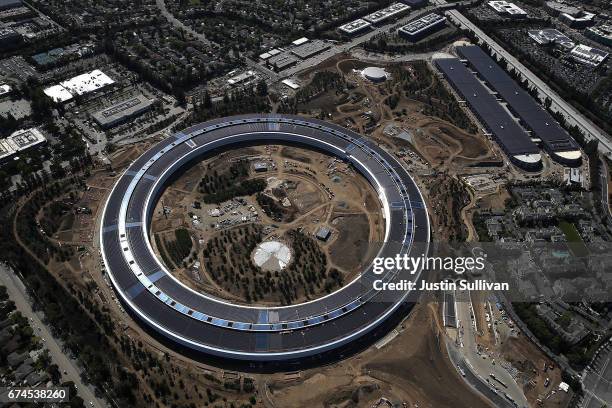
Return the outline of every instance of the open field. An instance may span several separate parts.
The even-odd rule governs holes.
[[[561,221],[559,224],[559,228],[561,229],[565,236],[567,240],[569,249],[573,252],[575,256],[582,257],[587,256],[589,252],[576,227],[574,224],[566,221]]]

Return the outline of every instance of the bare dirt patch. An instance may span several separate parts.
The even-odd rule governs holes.
[[[373,347],[358,355],[335,365],[303,372],[300,380],[288,383],[278,379],[270,379],[271,399],[277,407],[371,407],[383,397],[400,406],[413,406],[437,408],[442,407],[467,408],[488,407],[487,403],[474,393],[463,381],[447,358],[443,337],[438,325],[436,308],[431,303],[423,303],[416,306],[411,315],[400,327],[401,332],[396,338],[379,350]]]
[[[334,255],[334,263],[341,268],[353,271],[362,268],[372,260],[380,246],[368,239],[370,228],[368,217],[364,214],[348,214],[336,216],[331,223],[334,228],[338,230],[338,236],[331,245],[329,250],[330,254]]]
[[[282,146],[280,152],[281,156],[290,159],[298,161],[304,163],[311,163],[312,160],[307,156],[298,152],[298,149],[286,146]]]
[[[194,252],[178,262],[167,262],[173,274],[195,290],[209,292],[232,301],[270,305],[309,300],[328,293],[354,278],[373,255],[369,248],[369,240],[380,241],[384,233],[384,224],[377,195],[368,182],[350,164],[316,151],[294,146],[261,145],[224,152],[203,161],[184,171],[163,193],[154,212],[152,230],[160,244],[153,244],[162,259],[168,249],[162,242],[171,238],[176,228],[186,228],[193,239]],[[251,255],[258,242],[279,240],[293,246],[294,240],[286,238],[298,232],[304,235],[305,246],[290,249],[296,255],[286,270],[268,273],[253,265]],[[317,256],[314,247],[323,254],[325,265],[319,265],[313,270],[314,261],[309,265],[301,263],[311,252]],[[316,234],[323,228],[328,228],[331,234],[327,240],[316,239]],[[255,241],[249,238],[248,226],[257,226]],[[296,264],[305,271],[294,270]],[[253,190],[244,187],[258,186]]]
[[[530,341],[525,337],[521,335],[517,338],[510,338],[502,346],[503,357],[521,372],[521,378],[525,385],[523,388],[528,401],[535,406],[537,399],[542,399],[543,403],[541,406],[546,407],[564,407],[571,398],[571,393],[566,393],[558,390],[558,386],[561,381],[561,370],[549,359]],[[558,391],[547,399],[546,396],[554,390]],[[547,377],[550,382],[548,386],[545,385]]]

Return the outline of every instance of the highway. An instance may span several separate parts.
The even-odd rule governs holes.
[[[460,2],[452,3],[448,3],[444,0],[435,0],[433,4],[421,9],[414,10],[406,15],[398,19],[394,19],[387,24],[375,28],[360,35],[355,36],[350,40],[346,42],[334,45],[329,49],[308,59],[301,61],[296,65],[277,74],[279,79],[289,77],[299,72],[317,65],[334,56],[358,47],[376,37],[377,35],[391,32],[395,27],[399,27],[409,22],[429,13],[471,4],[477,0],[467,0]],[[399,57],[396,61],[409,61],[413,59]],[[256,64],[260,67],[263,65]]]
[[[81,369],[77,367],[77,361],[71,359],[63,352],[59,341],[52,336],[50,329],[33,310],[26,292],[26,289],[22,282],[8,266],[0,263],[0,283],[6,287],[9,297],[15,304],[16,308],[22,315],[28,319],[36,336],[40,337],[44,343],[44,347],[49,351],[52,361],[57,365],[62,376],[62,381],[72,381],[76,385],[78,395],[83,399],[86,406],[107,407],[108,405],[105,401],[97,397],[91,387],[83,383],[80,375]]]
[[[273,84],[307,69],[311,68],[341,53],[348,52],[353,49],[374,38],[380,34],[391,32],[394,28],[405,24],[417,18],[432,12],[455,7],[472,3],[475,0],[469,0],[457,3],[448,3],[444,0],[437,0],[435,4],[421,9],[415,10],[398,19],[394,19],[387,24],[380,26],[356,36],[346,42],[334,44],[328,49],[307,59],[299,61],[296,65],[280,72],[276,72],[243,54],[241,55],[250,69],[256,70],[261,74],[268,78],[268,83]],[[170,24],[193,35],[196,39],[210,45],[213,43],[202,34],[197,32],[173,16],[167,9],[164,0],[156,0],[156,4],[161,13],[166,17]],[[404,56],[390,59],[390,61],[408,61],[418,59],[422,55],[418,54],[412,58]]]
[[[494,54],[503,58],[518,72],[532,84],[540,93],[551,100],[551,110],[561,113],[565,118],[569,125],[574,125],[581,129],[589,140],[594,139],[599,140],[599,151],[612,158],[612,139],[598,127],[585,117],[575,108],[564,100],[544,82],[528,69],[513,56],[497,43],[457,10],[447,10],[445,13],[454,23],[469,30],[481,41],[485,43],[490,47]]]
[[[391,55],[380,53],[366,51],[360,48],[357,48],[350,51],[351,56],[365,62],[380,63],[382,62],[387,63],[408,62],[413,61],[422,61],[431,60],[434,55],[440,52],[432,52],[408,54],[395,55]]]

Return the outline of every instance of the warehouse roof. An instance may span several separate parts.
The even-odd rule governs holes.
[[[539,150],[525,130],[520,127],[514,119],[501,105],[497,100],[467,68],[457,58],[435,59],[437,66],[474,111],[490,132],[492,132],[505,152],[510,155],[538,154]]]
[[[541,139],[546,149],[555,152],[580,150],[577,144],[571,137],[544,108],[501,68],[496,62],[478,46],[461,46],[456,49],[461,56],[468,60],[470,64],[487,83],[508,103],[509,107],[522,121],[528,129],[532,130],[537,137]]]
[[[83,95],[102,88],[115,82],[103,72],[97,69],[88,73],[82,74],[45,89],[43,92],[57,102],[63,102],[71,99],[76,95]]]
[[[331,47],[331,45],[321,40],[316,40],[304,43],[292,49],[291,52],[302,59],[306,59],[323,51]]]

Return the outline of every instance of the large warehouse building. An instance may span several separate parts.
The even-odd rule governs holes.
[[[539,139],[545,151],[556,161],[562,164],[573,167],[579,166],[582,161],[582,154],[578,144],[537,101],[515,81],[487,54],[479,46],[462,46],[456,48],[458,54],[468,62],[469,66],[475,70],[482,79],[506,102],[508,107],[520,120],[521,124],[528,130],[532,132],[532,138]]]
[[[525,130],[520,127],[508,112],[501,105],[497,100],[467,68],[458,58],[434,59],[435,64],[456,91],[464,100],[480,121],[486,128],[486,130],[498,144],[513,164],[520,168],[530,171],[536,171],[542,168],[541,156],[538,147],[531,139]]]
[[[287,306],[240,305],[192,290],[175,278],[153,252],[149,235],[152,212],[168,182],[177,171],[216,149],[238,147],[245,143],[283,143],[298,144],[321,150],[347,161],[370,182],[378,194],[385,221],[385,235],[377,257],[418,256],[428,253],[430,236],[429,221],[424,200],[412,178],[395,157],[367,138],[339,126],[318,120],[279,114],[262,115],[252,114],[212,120],[181,131],[165,139],[142,155],[119,177],[104,207],[100,236],[102,257],[113,286],[127,311],[144,325],[173,343],[194,351],[251,364],[295,362],[304,359],[321,361],[324,354],[338,358],[345,347],[354,347],[355,343],[370,341],[376,332],[385,333],[386,323],[395,312],[408,307],[410,291],[399,290],[377,291],[373,282],[397,283],[422,280],[421,270],[389,269],[377,275],[372,264],[366,266],[360,275],[340,289],[320,298]]]
[[[312,40],[314,41],[305,42],[296,46],[292,50],[291,48],[291,53],[297,56],[302,59],[306,59],[312,56],[320,53],[330,48],[332,44],[321,40]]]
[[[266,60],[267,65],[277,71],[281,71],[290,67],[298,63],[299,59],[287,52],[283,52],[271,57]]]
[[[98,90],[114,83],[115,81],[113,80],[103,72],[97,69],[96,70],[76,76],[57,85],[52,86],[45,89],[44,93],[48,96],[55,102],[65,102],[72,99],[73,97],[87,94]]]

